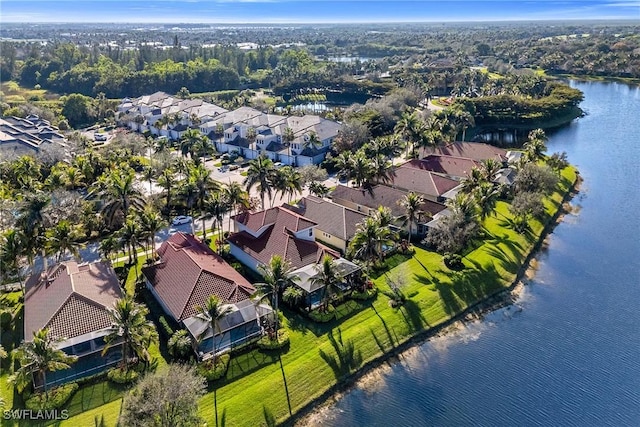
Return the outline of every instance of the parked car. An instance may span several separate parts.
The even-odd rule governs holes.
[[[239,165],[235,164],[229,166],[229,170],[231,171],[239,169]]]
[[[94,140],[97,141],[107,141],[107,134],[103,133],[99,133],[98,132],[94,133]]]
[[[186,216],[182,215],[174,218],[171,224],[174,226],[178,225],[187,224],[192,222],[192,217],[190,216]]]

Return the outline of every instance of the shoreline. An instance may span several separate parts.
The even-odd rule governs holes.
[[[538,266],[537,257],[541,250],[548,245],[549,238],[556,226],[562,222],[566,214],[572,212],[569,203],[579,192],[583,180],[577,170],[576,179],[564,196],[556,212],[543,229],[538,239],[520,267],[512,283],[507,287],[491,294],[440,324],[416,334],[384,354],[370,361],[343,381],[333,386],[323,394],[307,404],[281,425],[294,427],[315,426],[319,425],[320,419],[327,408],[338,401],[347,392],[360,385],[370,384],[379,380],[382,374],[390,369],[390,365],[404,358],[422,344],[433,338],[439,338],[451,335],[462,328],[468,323],[482,320],[486,314],[511,305],[515,304],[524,291],[528,281],[534,277]]]

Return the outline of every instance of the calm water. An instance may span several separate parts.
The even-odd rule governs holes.
[[[548,249],[541,254],[539,270],[516,307],[495,312],[453,337],[436,339],[419,346],[402,361],[391,366],[375,384],[356,388],[323,414],[319,424],[330,426],[623,426],[640,426],[640,157],[637,132],[640,115],[640,88],[611,83],[571,83],[586,94],[582,106],[589,115],[554,133],[548,143],[549,151],[566,151],[571,162],[578,165],[585,180],[580,195],[572,201],[577,210],[555,229]]]

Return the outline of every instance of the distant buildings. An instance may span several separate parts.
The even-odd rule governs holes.
[[[56,145],[62,147],[66,147],[66,138],[59,132],[58,128],[52,125],[47,121],[42,119],[35,115],[30,115],[25,118],[13,117],[12,116],[0,118],[0,159],[2,159],[29,154],[35,154],[39,152],[44,148]]]
[[[197,129],[215,145],[217,151],[222,153],[235,152],[246,159],[253,159],[262,154],[274,161],[289,165],[303,166],[309,164],[318,164],[322,162],[341,128],[340,124],[314,115],[296,116],[289,117],[265,113],[249,107],[241,107],[232,111],[198,99],[188,100],[177,98],[162,92],[133,99],[124,98],[118,107],[120,122],[136,132],[147,132],[157,136],[164,136],[173,140],[179,140],[188,129]],[[290,134],[286,134],[287,127],[291,130]]]

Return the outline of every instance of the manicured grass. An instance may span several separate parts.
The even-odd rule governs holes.
[[[280,422],[289,417],[289,408],[294,413],[363,366],[418,334],[440,324],[458,314],[466,308],[507,287],[512,283],[524,260],[534,247],[544,227],[543,222],[532,220],[528,231],[523,234],[516,233],[508,224],[512,217],[505,202],[499,202],[495,214],[484,222],[486,236],[480,246],[465,255],[463,261],[465,268],[460,271],[452,271],[445,267],[440,255],[417,247],[414,256],[393,268],[389,274],[399,274],[406,278],[404,293],[410,298],[400,309],[390,308],[387,297],[380,295],[372,302],[364,302],[341,319],[321,325],[311,323],[297,314],[286,313],[284,325],[289,331],[291,345],[286,353],[253,350],[232,358],[226,377],[200,401],[200,412],[209,426],[214,424],[214,395],[217,399],[219,415],[225,414],[227,425],[240,426],[264,425],[263,408],[272,413]],[[60,425],[83,425],[91,422],[95,414],[104,414],[107,425],[113,425],[119,410],[119,400],[73,417]],[[563,171],[558,191],[545,202],[548,220],[557,211],[564,195],[576,178],[576,169],[568,168]],[[375,280],[377,286],[386,290],[385,275]]]

